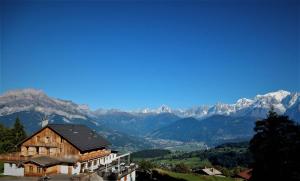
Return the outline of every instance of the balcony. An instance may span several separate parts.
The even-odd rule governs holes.
[[[22,156],[20,152],[12,152],[14,153],[10,153],[2,154],[0,156],[0,160],[3,161],[14,162],[25,161],[29,159],[30,158],[32,157],[26,156]]]
[[[109,150],[98,150],[100,151],[96,151],[84,154],[80,156],[79,161],[86,161],[94,159],[99,158],[110,155],[111,151]]]

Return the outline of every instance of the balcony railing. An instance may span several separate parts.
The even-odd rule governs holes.
[[[32,157],[26,156],[26,157],[21,155],[21,153],[19,152],[12,152],[14,153],[10,153],[2,154],[0,156],[0,160],[3,161],[24,161]]]
[[[20,161],[25,161],[31,158],[41,156],[54,156],[57,158],[66,158],[66,155],[53,155],[37,154],[29,156],[25,156],[20,153],[22,152],[14,152],[12,153],[0,154],[0,160],[3,161],[15,161],[13,162]],[[110,155],[111,151],[109,150],[98,150],[100,151],[96,151],[84,154],[79,156],[79,162],[80,161],[85,161],[92,160],[98,158],[104,157]],[[76,156],[77,160],[78,158],[76,155],[72,155],[75,156]],[[71,154],[70,156],[72,156]]]
[[[109,150],[98,150],[100,151],[96,151],[89,153],[84,154],[80,156],[79,161],[85,161],[94,159],[110,155],[111,151]]]

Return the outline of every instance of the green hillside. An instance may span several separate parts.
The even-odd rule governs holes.
[[[208,176],[196,174],[190,173],[180,173],[168,171],[160,169],[156,169],[159,173],[164,174],[166,174],[174,178],[178,179],[182,179],[188,181],[235,181],[237,180],[232,178],[226,177]]]

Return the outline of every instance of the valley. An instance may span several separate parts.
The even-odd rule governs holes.
[[[111,143],[111,148],[126,151],[134,151],[152,148],[167,149],[175,151],[190,151],[206,149],[227,142],[232,142],[247,141],[252,137],[254,124],[257,120],[263,119],[271,107],[279,113],[289,115],[292,119],[299,120],[300,106],[300,98],[299,93],[291,93],[287,91],[280,90],[262,95],[258,95],[253,99],[240,98],[235,104],[223,104],[219,103],[212,106],[202,106],[185,109],[172,109],[164,105],[156,109],[144,109],[129,111],[124,111],[116,109],[100,109],[93,111],[86,105],[82,105],[69,101],[50,97],[42,91],[34,89],[25,89],[21,90],[11,91],[0,96],[0,123],[10,128],[17,116],[25,126],[26,132],[30,134],[41,127],[41,120],[46,117],[50,123],[61,123],[84,124],[106,137]]]

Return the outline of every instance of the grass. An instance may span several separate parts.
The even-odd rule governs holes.
[[[161,164],[170,164],[175,165],[181,163],[183,163],[190,167],[190,168],[203,167],[207,166],[207,167],[211,166],[211,163],[207,160],[201,160],[200,158],[196,157],[192,157],[190,158],[174,159],[161,159],[153,160],[151,161],[158,165]]]
[[[166,174],[174,178],[181,179],[183,179],[187,181],[236,181],[235,179],[227,177],[226,177],[208,176],[196,174],[190,173],[180,173],[168,171],[160,169],[154,169],[156,170],[162,174]]]

